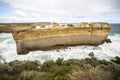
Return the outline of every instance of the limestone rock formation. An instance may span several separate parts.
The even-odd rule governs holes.
[[[48,29],[44,28],[36,30],[30,30],[19,32],[17,32],[17,31],[13,33],[13,36],[16,42],[17,48],[17,53],[20,54],[26,54],[30,52],[28,51],[41,50],[46,50],[52,47],[62,45],[66,46],[71,45],[99,45],[105,42],[107,38],[110,31],[110,25],[108,23],[94,22],[88,23],[82,22],[84,23],[73,24],[69,24],[61,26],[62,25],[56,25],[59,27],[47,28]]]

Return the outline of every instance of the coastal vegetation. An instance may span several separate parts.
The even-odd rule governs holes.
[[[120,80],[120,57],[116,57],[113,59],[109,61],[103,60],[99,60],[95,57],[93,52],[89,53],[89,58],[81,59],[74,59],[64,60],[63,58],[59,58],[55,61],[51,60],[49,61],[47,61],[42,64],[38,61],[19,61],[17,60],[7,63],[3,57],[1,55],[0,58],[0,80]]]

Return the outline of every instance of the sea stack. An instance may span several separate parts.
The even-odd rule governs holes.
[[[13,33],[13,37],[16,42],[17,49],[17,53],[20,54],[26,54],[30,52],[30,51],[41,50],[46,50],[52,47],[58,46],[62,46],[77,45],[99,45],[105,42],[106,41],[110,31],[110,27],[111,28],[109,24],[104,22],[94,22],[88,23],[84,22],[76,24],[72,24],[58,25],[60,24],[53,22],[55,23],[51,23],[51,25],[47,25],[43,28],[38,28],[36,29],[34,28],[30,30],[22,31],[14,31]]]

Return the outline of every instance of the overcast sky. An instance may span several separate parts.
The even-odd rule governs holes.
[[[118,23],[120,23],[120,0],[0,0],[0,21],[1,23],[6,22],[41,22],[46,21],[64,23],[70,23],[87,22],[99,21],[101,22]]]

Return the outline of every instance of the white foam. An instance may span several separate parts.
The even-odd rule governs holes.
[[[64,58],[65,60],[73,58],[78,59],[85,58],[89,56],[87,55],[91,52],[94,52],[95,56],[100,59],[104,59],[108,60],[116,56],[120,56],[120,37],[116,36],[109,36],[109,37],[112,41],[112,43],[105,43],[96,47],[94,46],[88,46],[84,45],[80,46],[75,46],[69,47],[66,49],[55,50],[49,51],[33,51],[26,55],[17,55],[16,49],[16,45],[15,42],[12,37],[12,34],[5,33],[1,33],[3,34],[0,34],[0,39],[5,38],[7,38],[4,41],[0,42],[0,55],[2,55],[6,60],[8,62],[15,60],[38,60],[42,62],[40,63],[42,63],[49,60],[56,60],[58,58]]]
[[[0,38],[9,38],[13,35],[12,34],[6,33],[0,33]]]

